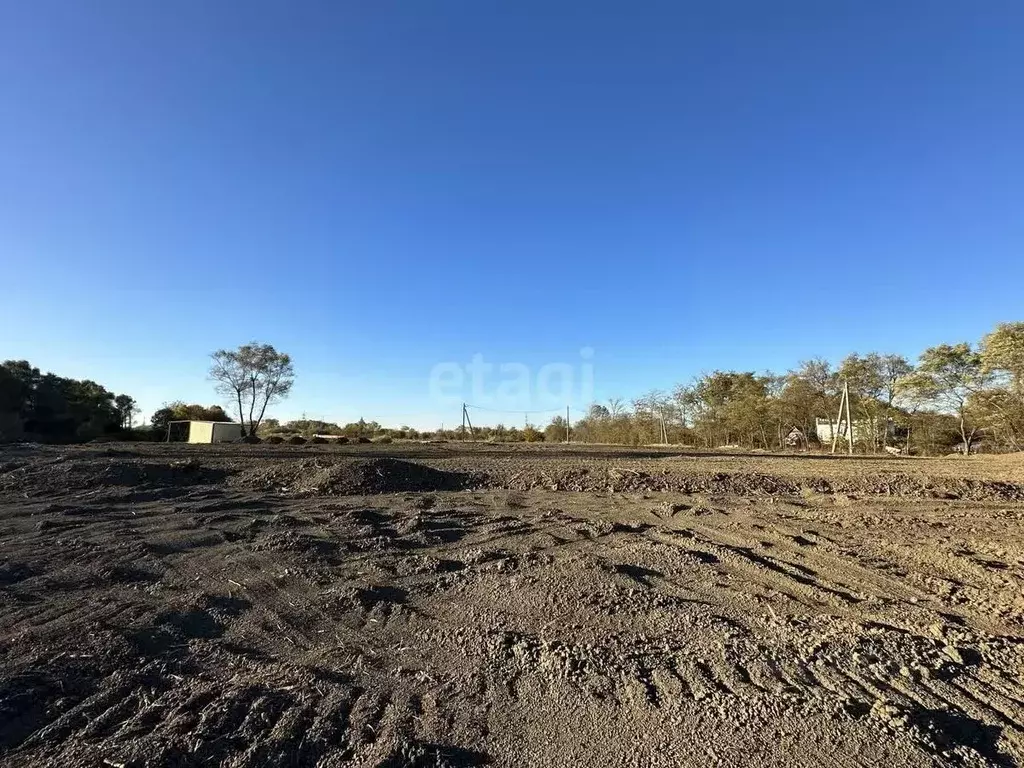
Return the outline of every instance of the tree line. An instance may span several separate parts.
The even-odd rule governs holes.
[[[139,412],[136,402],[130,395],[113,393],[94,381],[73,379],[42,372],[27,361],[6,360],[0,366],[0,442],[31,440],[53,442],[84,441],[105,435],[126,434],[133,430],[135,417]]]
[[[972,452],[980,439],[993,450],[1021,450],[1024,445],[1024,323],[1002,323],[975,345],[966,342],[928,347],[914,363],[899,355],[877,353],[851,354],[835,366],[820,358],[809,359],[784,374],[717,370],[675,387],[669,392],[654,390],[628,403],[619,398],[591,406],[587,416],[572,426],[576,441],[636,444],[679,442],[707,448],[729,445],[770,450],[800,444],[819,444],[819,418],[828,424],[824,434],[843,442],[852,434],[839,426],[839,406],[844,386],[849,389],[853,439],[858,450],[873,453],[890,446],[917,453]],[[550,432],[557,435],[565,423],[556,419]]]
[[[560,414],[545,426],[477,426],[470,432],[459,429],[422,431],[406,426],[391,429],[364,419],[344,425],[304,418],[283,423],[265,415],[269,406],[288,396],[295,381],[291,358],[268,344],[252,343],[212,353],[210,375],[219,393],[230,403],[245,435],[336,435],[364,439],[482,439],[501,442],[571,441],[633,445],[667,443],[709,448],[732,445],[754,449],[819,446],[824,442],[852,440],[858,449],[869,453],[889,449],[927,454],[975,450],[980,442],[994,450],[1024,449],[1024,322],[999,324],[977,343],[940,344],[925,350],[913,362],[898,354],[850,354],[836,366],[821,358],[807,359],[788,372],[712,371],[666,391],[653,390],[628,402],[619,397],[591,405],[584,417],[568,425]],[[116,395],[95,382],[42,373],[26,361],[7,361],[0,365],[0,440],[81,440],[116,434],[162,439],[170,420],[232,421],[224,407],[171,402],[154,412],[148,431],[135,430],[136,403],[129,395]],[[848,391],[853,430],[839,424],[839,408],[844,390]]]

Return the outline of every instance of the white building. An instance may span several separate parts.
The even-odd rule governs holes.
[[[212,443],[233,441],[241,438],[241,424],[233,422],[198,421],[173,421],[168,423],[168,442],[175,441],[183,441],[191,443]]]
[[[818,439],[823,445],[832,443],[834,433],[839,435],[839,440],[845,443],[847,436],[847,430],[845,421],[841,426],[836,422],[826,418],[816,417],[815,431]],[[873,432],[871,423],[865,420],[852,420],[852,430],[854,443],[871,439]],[[884,426],[887,439],[895,436],[895,425],[890,419]],[[883,424],[875,424],[875,429],[881,432]]]

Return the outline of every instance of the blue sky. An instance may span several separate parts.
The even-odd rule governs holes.
[[[1024,4],[1017,2],[568,2],[332,2],[35,0],[0,3],[0,265],[5,283],[0,306],[0,358],[24,358],[61,374],[89,378],[136,396],[148,413],[168,399],[217,402],[206,374],[209,352],[258,338],[294,355],[298,379],[293,395],[274,415],[435,425],[459,419],[459,409],[430,395],[431,370],[439,363],[520,363],[535,377],[544,364],[581,365],[580,349],[593,348],[593,397],[632,396],[717,368],[784,370],[814,354],[837,360],[852,350],[915,354],[932,343],[977,339],[999,321],[1024,319]],[[525,410],[559,406],[558,397],[497,398],[500,374],[485,384],[490,404]]]

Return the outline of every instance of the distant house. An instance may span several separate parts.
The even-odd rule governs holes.
[[[832,442],[834,433],[838,434],[839,440],[845,443],[847,436],[847,430],[845,421],[841,426],[834,421],[818,417],[815,421],[815,433],[819,441],[823,444],[828,444]],[[852,435],[855,443],[865,440],[870,440],[872,435],[872,425],[867,420],[852,420]],[[884,426],[886,439],[890,439],[895,436],[895,424],[891,419]],[[884,428],[880,423],[875,428],[880,431]]]
[[[240,423],[231,422],[200,421],[170,421],[168,425],[167,442],[209,443],[228,442],[240,439],[242,435]]]

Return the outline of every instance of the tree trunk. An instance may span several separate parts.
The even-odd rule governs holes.
[[[256,434],[259,425],[261,424],[264,417],[267,406],[272,395],[272,392],[268,392],[266,397],[263,400],[260,411],[254,425],[250,418],[250,425],[252,430],[252,434]]]
[[[255,428],[253,424],[253,415],[255,407],[257,395],[256,379],[253,377],[251,380],[251,396],[249,412],[249,435],[255,436]]]
[[[247,435],[244,418],[244,414],[241,395],[241,388],[237,388],[236,392],[238,408],[240,427],[240,432],[242,437],[246,437]]]
[[[965,420],[963,412],[961,410],[959,423],[960,431],[963,442],[963,454],[965,457],[970,455],[971,441],[968,437],[965,428]],[[972,438],[973,436],[973,430],[972,432]]]

